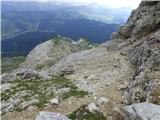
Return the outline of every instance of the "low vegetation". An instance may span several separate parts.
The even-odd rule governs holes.
[[[47,66],[44,64],[37,64],[36,69],[36,70],[40,70],[44,68],[45,67]]]
[[[99,46],[97,45],[99,44],[94,44],[87,41],[89,40],[82,38],[78,41],[77,45],[81,48],[79,49],[84,50],[91,49]]]
[[[31,104],[29,105],[40,107],[38,108],[43,108],[49,101],[51,99],[58,96],[59,100],[61,100],[66,99],[72,96],[77,97],[82,97],[88,94],[87,92],[80,90],[68,79],[62,76],[58,76],[50,80],[18,80],[11,82],[12,86],[11,88],[6,90],[2,92],[1,97],[2,102],[9,102],[10,100],[13,101],[14,99],[18,100],[19,98],[22,102],[21,103],[33,101],[33,100],[38,102],[29,103]],[[23,109],[21,106],[22,105],[14,105],[15,109],[13,110],[19,111]],[[60,91],[62,92],[57,92]]]
[[[2,57],[1,62],[1,71],[2,73],[9,72],[14,69],[18,68],[21,63],[24,62],[25,58],[24,56],[16,56],[12,57]]]
[[[93,113],[89,111],[86,107],[88,106],[86,105],[82,105],[81,107],[76,110],[72,113],[68,115],[69,118],[73,120],[106,120],[106,118],[102,113],[98,112]]]
[[[153,63],[151,70],[154,71],[160,71],[160,63],[155,63],[154,65]]]
[[[61,39],[57,37],[53,39],[54,46],[58,44],[60,40]]]

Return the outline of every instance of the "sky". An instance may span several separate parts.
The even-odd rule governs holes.
[[[139,4],[141,1],[142,0],[2,0],[5,1],[30,1],[45,2],[57,2],[61,3],[68,2],[78,4],[86,4],[95,3],[100,5],[107,6],[113,8],[128,7],[132,8],[133,9],[137,8]]]

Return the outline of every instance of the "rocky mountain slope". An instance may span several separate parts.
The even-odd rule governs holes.
[[[106,120],[160,120],[160,115],[159,113],[160,109],[160,35],[160,2],[157,1],[147,2],[142,1],[138,8],[132,12],[126,24],[122,25],[118,31],[112,35],[112,40],[109,41],[96,48],[72,53],[67,53],[67,55],[62,57],[52,65],[44,69],[36,70],[31,68],[27,72],[27,67],[23,66],[9,74],[2,75],[2,82],[3,80],[2,88],[3,98],[7,98],[8,101],[2,101],[2,112],[5,112],[1,119],[8,120],[12,117],[15,120],[23,119],[24,120],[32,120],[36,118],[36,113],[39,112],[36,120],[41,120],[44,116],[49,118],[52,113],[48,113],[47,111],[59,113],[66,115],[71,119],[83,120],[82,119]],[[28,87],[28,81],[31,86],[35,86],[33,83],[37,78],[40,88],[34,87],[41,91],[43,90],[45,95],[48,89],[53,87],[55,91],[51,92],[57,93],[58,90],[56,81],[61,81],[64,76],[63,84],[59,84],[61,92],[57,96],[51,95],[51,97],[46,96],[41,98],[45,98],[45,105],[40,108],[33,104],[28,104],[31,100],[27,101],[27,107],[20,112],[16,112],[15,106],[11,107],[11,103],[16,100],[15,94],[8,97],[12,91],[20,91],[13,87],[22,82],[26,83]],[[64,93],[67,93],[67,99],[63,99],[60,94],[64,95]],[[42,100],[35,97],[33,93],[28,97],[33,97],[38,101]],[[71,82],[71,86],[66,83],[64,84],[65,79]],[[48,59],[46,56],[41,58],[42,62]],[[18,94],[19,98],[18,100],[22,100],[23,96]],[[36,63],[28,59],[30,64],[31,65]],[[36,51],[36,47],[28,56],[32,56],[32,52]],[[45,51],[49,51],[50,47],[46,47]],[[46,54],[52,55],[54,53],[50,52]],[[18,78],[21,82],[15,82]],[[24,90],[30,90],[27,86]],[[42,88],[45,84],[47,88]],[[40,96],[41,92],[36,93]],[[41,105],[42,101],[37,103]],[[57,80],[56,76],[60,76]],[[13,82],[9,82],[10,80],[14,80]],[[10,113],[7,111],[14,111]],[[100,117],[98,119],[94,116]],[[69,89],[69,92],[65,89]],[[41,112],[39,111],[46,111],[46,112]]]

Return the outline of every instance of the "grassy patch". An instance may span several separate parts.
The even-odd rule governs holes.
[[[154,71],[160,71],[160,63],[155,63],[154,65],[153,63],[151,70]]]
[[[151,102],[155,104],[160,105],[160,98],[159,100],[160,92],[160,86],[155,86],[154,88],[150,93],[151,98],[150,101]]]
[[[59,42],[61,38],[57,37],[56,36],[53,40],[54,46],[56,46]]]
[[[40,70],[46,66],[45,64],[37,64],[36,69],[36,70]]]
[[[54,42],[55,46],[56,45],[59,43],[59,39],[55,39]]]
[[[89,42],[85,39],[81,39],[78,43],[77,45],[79,46],[81,50],[85,50],[94,48],[98,46],[98,44],[94,44]]]
[[[21,63],[24,62],[25,58],[26,57],[20,56],[16,56],[14,57],[2,57],[1,62],[1,71],[2,73],[11,71],[12,70],[18,68]]]
[[[40,108],[42,108],[48,103],[51,98],[55,97],[57,91],[64,88],[69,88],[69,91],[65,91],[64,93],[58,95],[60,100],[66,99],[72,96],[77,97],[82,97],[88,94],[87,92],[79,90],[71,81],[62,76],[58,76],[50,80],[17,80],[10,83],[15,84],[11,89],[6,90],[2,92],[1,96],[1,100],[4,101],[9,101],[9,99],[15,97],[18,93],[18,96],[24,101],[22,102],[30,101],[34,99],[38,100],[38,102],[33,104],[31,104]],[[20,107],[16,106],[15,106],[18,111],[21,109]]]
[[[72,96],[77,97],[83,97],[88,94],[88,92],[80,90],[78,90],[78,88],[74,86],[70,86],[70,88],[71,88],[69,92],[64,93],[62,96],[63,99],[66,99]]]
[[[82,106],[72,113],[68,115],[69,118],[73,120],[106,120],[106,118],[102,113],[98,112],[92,113],[86,108],[87,106],[88,105],[84,105]]]

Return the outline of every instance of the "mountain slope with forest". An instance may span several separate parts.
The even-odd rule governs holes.
[[[115,24],[107,24],[100,22],[91,20],[81,19],[76,19],[68,22],[62,23],[59,25],[55,25],[51,23],[52,19],[46,18],[48,20],[46,20],[42,23],[41,24],[41,28],[37,28],[40,30],[36,31],[26,32],[9,39],[2,40],[2,55],[6,55],[23,54],[25,55],[29,53],[34,47],[40,43],[41,43],[55,37],[57,35],[65,36],[77,41],[81,38],[84,38],[88,40],[89,42],[94,43],[101,43],[106,41],[109,39],[112,32],[116,31],[117,28],[118,30],[119,25]],[[51,32],[44,32],[46,31],[50,31]],[[55,32],[57,33],[53,32],[51,31],[57,31]],[[54,28],[52,27],[53,25],[54,27]]]
[[[60,27],[69,22],[79,19],[81,19],[85,21],[92,21],[98,24],[95,26],[99,26],[99,24],[105,23],[106,25],[111,24],[111,27],[115,31],[118,25],[124,23],[126,20],[128,16],[131,9],[127,8],[122,8],[116,9],[106,8],[102,6],[98,6],[94,4],[85,5],[81,5],[77,6],[70,4],[47,3],[44,4],[36,2],[2,2],[2,39],[12,38],[13,37],[19,34],[26,32],[36,31],[53,32],[57,32],[57,29],[60,29]],[[109,36],[112,31],[107,30],[109,31],[105,34]],[[101,39],[94,38],[94,41],[101,41]],[[123,14],[123,17],[120,15]],[[91,37],[89,36],[84,36],[87,37]],[[107,36],[106,39],[109,39]],[[103,39],[102,43],[105,40]],[[77,26],[78,28],[81,26]],[[69,34],[69,36],[73,36],[71,35]],[[87,29],[86,26],[85,29]],[[68,29],[70,28],[65,28]]]

